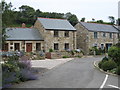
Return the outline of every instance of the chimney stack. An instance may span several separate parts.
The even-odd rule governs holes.
[[[22,28],[25,28],[26,26],[26,24],[24,23],[22,23]]]

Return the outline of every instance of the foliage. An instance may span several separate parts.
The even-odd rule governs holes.
[[[63,58],[69,58],[69,56],[63,56]]]
[[[98,63],[99,68],[101,68],[102,64],[107,61],[110,60],[106,57],[105,57],[102,59],[103,60]]]
[[[99,23],[103,24],[105,22],[102,20],[97,20],[97,23]]]
[[[119,76],[120,74],[120,64],[117,68],[116,72]]]
[[[53,49],[49,49],[49,52],[53,52]]]
[[[23,23],[31,25],[35,24],[34,23],[37,18],[37,17],[50,18],[65,19],[66,19],[74,26],[78,21],[77,17],[75,16],[77,15],[72,14],[69,12],[65,14],[64,13],[60,13],[52,12],[53,13],[49,12],[43,12],[38,9],[36,10],[32,7],[25,5],[23,5],[19,7],[19,11],[15,11],[15,8],[13,8],[12,3],[8,3],[8,4],[4,1],[2,1],[2,12],[3,10],[2,16],[3,16],[2,20],[3,24],[6,24],[8,28],[9,27],[13,26],[14,28],[14,24],[18,26],[19,23],[21,25]]]
[[[116,63],[112,60],[108,60],[108,61],[103,62],[101,66],[101,67],[104,71],[111,70],[117,67]]]
[[[103,51],[100,47],[99,49],[96,47],[91,47],[93,48],[89,49],[90,53],[90,55],[94,55],[94,50],[96,55],[102,55],[100,54],[105,53],[104,50]]]
[[[68,20],[74,27],[78,22],[77,16],[73,14],[74,15],[71,15],[68,19]]]
[[[112,46],[109,50],[108,52],[108,56],[113,60],[119,65],[120,65],[120,47]]]
[[[104,61],[108,61],[109,60],[106,56],[101,60]]]
[[[84,22],[85,22],[85,18],[83,18],[79,21]]]
[[[111,22],[111,24],[114,24],[115,22],[115,18],[112,16],[110,16],[108,17]]]
[[[9,58],[6,62],[2,64],[2,71],[3,71],[2,75],[3,81],[2,79],[3,88],[8,86],[12,84],[10,83],[18,83],[22,81],[30,80],[37,79],[37,77],[32,71],[30,59],[29,61],[27,56],[23,56],[18,60],[19,57],[17,56],[12,56],[10,57]]]

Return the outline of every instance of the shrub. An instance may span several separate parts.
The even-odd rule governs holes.
[[[119,76],[120,74],[120,64],[117,68],[116,72]]]
[[[117,67],[116,63],[114,61],[110,60],[106,61],[101,65],[101,67],[104,71],[111,70]]]
[[[106,56],[101,60],[104,61],[108,61],[109,60]]]
[[[103,51],[100,47],[99,49],[96,47],[91,47],[93,48],[89,49],[90,53],[90,55],[94,55],[94,50],[96,54],[97,55],[102,55],[100,54],[104,53],[104,49]]]
[[[113,46],[109,49],[108,53],[108,56],[118,64],[119,67],[120,63],[120,48],[115,46]]]
[[[63,58],[69,58],[69,56],[63,56]]]
[[[3,64],[2,65],[2,72],[3,70],[2,77],[3,78],[2,83],[3,87],[11,86],[9,85],[12,83],[17,83],[21,81],[32,80],[37,79],[37,75],[36,77],[35,72],[34,74],[31,67],[31,63],[28,57],[26,56],[21,57],[21,59],[17,60],[19,58],[17,56],[13,57],[15,56],[10,56],[12,57],[9,57],[8,61],[7,61]]]
[[[53,49],[49,49],[49,52],[53,52]]]
[[[104,62],[102,61],[101,60],[98,64],[99,68],[101,68],[101,67]]]

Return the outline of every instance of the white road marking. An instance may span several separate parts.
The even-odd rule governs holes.
[[[107,85],[110,87],[116,88],[120,90],[120,87],[119,87],[112,85]]]
[[[102,84],[103,85],[101,85],[99,90],[103,90],[102,89],[104,86],[108,78],[108,75],[106,75],[106,76]]]

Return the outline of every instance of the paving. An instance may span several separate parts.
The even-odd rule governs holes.
[[[95,62],[93,61],[98,61],[102,59],[103,57],[101,56],[99,57],[91,57],[77,58],[70,60],[70,61],[63,64],[59,64],[58,66],[53,66],[55,67],[51,69],[46,72],[39,74],[39,79],[21,83],[15,85],[11,87],[13,88],[100,88],[103,83],[106,76],[106,74],[101,72],[95,68],[93,64]],[[103,87],[104,88],[114,88],[109,86],[111,85],[115,85],[114,86],[118,87],[118,77],[110,76],[110,74],[106,82]],[[49,66],[48,64],[48,68],[50,68]],[[35,63],[34,65],[36,66]],[[46,63],[46,65],[45,68],[47,65]],[[36,64],[38,64],[37,62]]]
[[[37,68],[42,68],[51,69],[61,64],[63,64],[71,60],[73,60],[73,58],[63,58],[65,59],[61,58],[63,59],[52,59],[38,60],[33,60],[31,61],[32,67]]]

